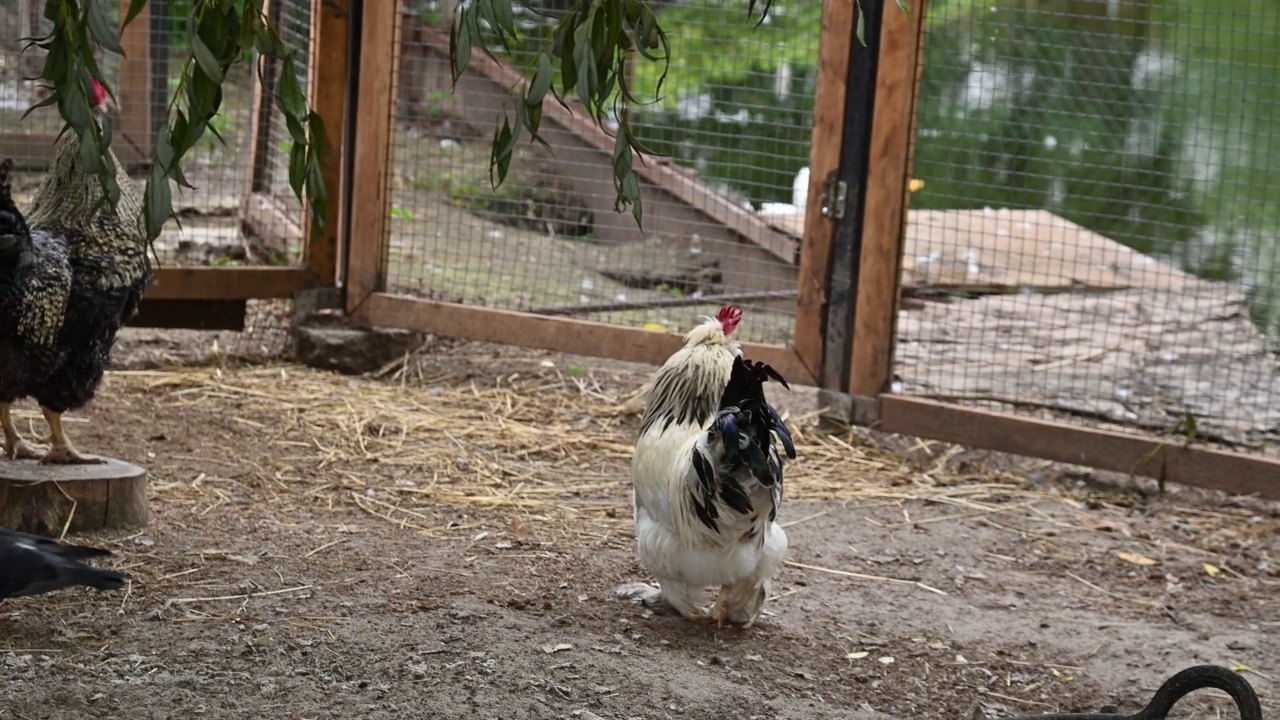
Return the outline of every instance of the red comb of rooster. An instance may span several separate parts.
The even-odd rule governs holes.
[[[740,308],[736,306],[724,306],[719,311],[716,318],[722,325],[724,333],[728,335],[734,331],[741,320],[743,314]]]
[[[106,101],[107,93],[105,87],[95,78],[90,77],[90,82],[93,95],[94,108],[100,106]]]

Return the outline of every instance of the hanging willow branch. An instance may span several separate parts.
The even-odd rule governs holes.
[[[308,106],[299,79],[296,51],[288,47],[264,13],[263,0],[193,0],[185,20],[189,49],[153,146],[151,169],[143,197],[145,224],[149,239],[154,240],[173,213],[170,179],[183,188],[193,189],[181,170],[181,161],[207,131],[225,143],[210,121],[219,113],[223,99],[222,86],[231,65],[252,60],[255,55],[278,59],[281,73],[274,89],[276,105],[285,119],[292,141],[289,160],[289,186],[315,217],[313,238],[321,235],[329,201],[318,162],[328,143],[323,122]],[[90,76],[99,79],[114,99],[114,92],[105,81],[94,54],[95,46],[121,56],[120,26],[111,21],[110,9],[119,5],[111,0],[45,0],[44,17],[52,23],[50,34],[29,41],[48,53],[40,76],[52,92],[32,109],[55,105],[65,122],[63,132],[71,130],[81,139],[81,156],[86,168],[98,175],[107,200],[114,207],[120,196],[113,159],[109,153],[111,124],[92,121]],[[122,26],[132,22],[147,5],[148,0],[132,0]]]
[[[494,134],[490,162],[491,183],[497,188],[505,179],[523,130],[532,140],[548,146],[540,131],[543,105],[549,95],[562,104],[573,95],[602,129],[611,114],[617,123],[612,161],[616,196],[614,208],[620,212],[629,207],[638,225],[643,225],[639,179],[633,167],[633,156],[648,153],[637,138],[621,105],[637,103],[624,66],[633,54],[661,67],[654,94],[660,93],[670,65],[670,41],[647,0],[575,0],[534,57],[528,69],[530,80],[518,93]],[[466,0],[459,5],[451,27],[450,50],[454,86],[468,67],[472,48],[478,47],[491,57],[497,48],[509,51],[518,41],[513,5],[516,0]],[[747,19],[758,27],[766,18],[776,0],[747,0]],[[865,46],[865,24],[860,0],[849,0],[857,5],[856,38]],[[895,0],[902,11],[909,12],[904,0]]]

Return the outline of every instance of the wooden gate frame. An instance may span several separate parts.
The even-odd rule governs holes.
[[[681,336],[603,323],[408,297],[387,292],[386,263],[389,235],[392,122],[395,98],[393,87],[398,68],[400,43],[388,40],[396,37],[401,3],[397,2],[366,2],[363,7],[358,76],[359,97],[354,115],[360,141],[354,144],[350,227],[359,229],[349,237],[345,280],[346,310],[355,321],[367,325],[406,328],[439,335],[509,344],[660,365],[683,344]],[[820,358],[809,353],[811,345],[782,346],[744,342],[745,352],[774,366],[794,383],[815,385],[820,374]],[[824,277],[823,253],[802,251],[800,277]],[[566,126],[582,120],[553,101],[544,106],[544,121]],[[823,294],[818,286],[796,303],[799,314],[815,312],[814,293]],[[821,327],[820,317],[809,323],[809,328]],[[829,0],[829,4],[848,3],[844,0]],[[810,203],[819,202],[813,192]]]
[[[322,119],[328,132],[328,149],[321,159],[321,172],[331,199],[322,236],[311,241],[312,218],[305,210],[302,217],[303,265],[296,267],[160,267],[157,272],[157,283],[146,292],[135,326],[168,327],[234,328],[243,322],[246,299],[292,299],[304,291],[334,287],[337,280],[339,242],[342,231],[344,186],[343,169],[347,138],[345,129],[351,19],[351,0],[312,0],[308,94],[311,107]],[[148,27],[150,18],[141,16],[125,31],[126,51],[133,47],[139,49],[128,74],[121,84],[130,101],[148,106],[145,79],[150,77]],[[253,117],[255,156],[261,156],[264,147],[257,126],[267,104],[262,91],[255,94]],[[249,162],[251,184],[259,181],[256,157]],[[130,0],[122,0],[122,7],[127,8]],[[140,134],[150,140],[149,131]]]
[[[869,48],[853,43],[843,81],[850,87],[848,108],[818,103],[814,143],[824,147],[825,166],[815,152],[812,178],[839,177],[850,183],[850,206],[866,212],[848,212],[840,223],[817,217],[811,196],[806,227],[806,249],[812,244],[833,255],[831,264],[838,278],[843,268],[853,280],[846,292],[853,303],[826,302],[826,332],[797,329],[797,344],[805,343],[811,354],[827,338],[822,392],[837,419],[890,432],[1148,477],[1228,492],[1280,499],[1280,461],[1203,447],[1187,447],[1153,438],[891,394],[894,346],[909,193],[907,189],[914,154],[917,96],[922,69],[926,0],[907,0],[910,15],[898,11],[893,0],[863,0]],[[824,6],[824,42],[828,39],[827,22],[847,24],[845,0],[827,0]],[[858,122],[856,97],[870,96],[874,103],[864,122]],[[837,82],[836,70],[823,65],[818,92]],[[816,221],[836,237],[831,243],[817,241],[823,234],[812,225]],[[846,332],[852,343],[838,342]],[[809,278],[808,283],[818,285],[822,278]],[[843,109],[851,115],[835,117]]]

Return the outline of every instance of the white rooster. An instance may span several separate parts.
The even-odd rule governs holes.
[[[750,626],[756,621],[770,592],[770,581],[781,565],[788,545],[785,532],[775,522],[782,486],[782,462],[772,440],[775,431],[790,459],[796,457],[791,437],[780,416],[766,401],[762,384],[772,378],[786,386],[785,380],[768,365],[743,360],[740,345],[730,337],[743,316],[740,309],[729,305],[687,334],[683,347],[669,358],[658,372],[649,395],[632,464],[634,484],[633,498],[639,562],[658,579],[659,588],[642,583],[623,586],[616,591],[619,597],[635,600],[655,609],[672,609],[689,619],[706,619]],[[707,586],[721,586],[719,597],[711,610],[704,609]]]

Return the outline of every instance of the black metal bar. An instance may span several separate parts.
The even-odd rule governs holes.
[[[841,158],[837,179],[847,184],[847,194],[843,217],[838,222],[834,242],[827,309],[822,386],[842,392],[848,387],[852,357],[852,342],[865,211],[865,191],[868,174],[881,25],[885,0],[860,0],[866,45],[853,37],[850,52]]]
[[[349,14],[348,61],[347,65],[345,126],[343,130],[343,156],[341,166],[341,206],[338,237],[339,248],[338,253],[339,266],[336,280],[342,289],[344,304],[347,285],[345,278],[349,262],[351,227],[351,212],[353,199],[352,180],[355,164],[356,137],[359,100],[358,82],[362,51],[363,0],[351,0],[348,6]]]

